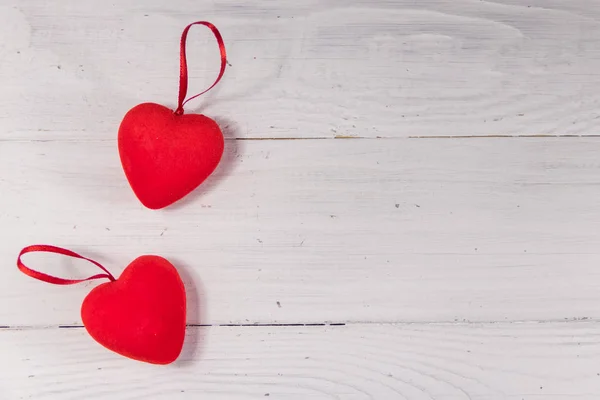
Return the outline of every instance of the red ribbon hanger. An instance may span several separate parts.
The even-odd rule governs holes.
[[[66,249],[49,245],[33,245],[23,248],[18,256],[17,262],[17,266],[21,272],[33,278],[49,283],[59,285],[69,285],[92,280],[106,278],[113,282],[116,280],[110,272],[98,262],[82,256],[76,253]],[[22,256],[33,252],[42,252],[53,253],[88,261],[95,265],[105,272],[83,279],[65,279],[49,275],[29,268],[22,261]]]
[[[180,44],[180,78],[179,89],[178,106],[175,112],[176,115],[182,115],[184,111],[183,106],[191,100],[209,91],[220,81],[224,74],[227,63],[226,52],[223,39],[219,31],[212,23],[205,21],[199,21],[189,24],[183,31]],[[193,25],[203,25],[209,28],[215,36],[219,47],[221,60],[221,66],[219,74],[216,80],[208,89],[185,100],[187,94],[188,84],[188,73],[186,53],[186,44],[188,32]]]

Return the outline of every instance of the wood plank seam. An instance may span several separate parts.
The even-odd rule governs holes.
[[[600,138],[600,134],[581,135],[573,134],[516,134],[512,135],[508,134],[490,134],[486,135],[460,135],[438,136],[411,135],[404,137],[380,136],[373,137],[365,136],[346,136],[342,135],[332,136],[290,137],[226,137],[225,141],[300,141],[323,140],[396,140],[423,139],[472,139],[523,138],[537,138],[541,139],[554,138]],[[100,143],[115,142],[117,138],[111,139],[20,139],[6,139],[0,138],[0,143],[4,142],[11,143],[44,143],[48,142],[59,143]]]
[[[600,318],[575,317],[574,318],[536,320],[498,321],[454,321],[450,322],[446,321],[413,321],[409,322],[397,321],[386,322],[368,321],[344,322],[310,323],[248,323],[232,324],[226,323],[204,324],[187,323],[186,328],[230,327],[238,327],[242,328],[251,327],[261,328],[270,327],[276,328],[299,327],[337,327],[350,326],[354,327],[359,326],[404,326],[408,327],[413,326],[445,326],[449,327],[486,326],[491,326],[500,324],[507,325],[548,324],[599,323]],[[48,325],[44,326],[28,325],[1,325],[0,330],[36,330],[59,329],[83,329],[84,325]]]

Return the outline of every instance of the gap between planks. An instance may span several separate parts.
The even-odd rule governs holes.
[[[494,135],[453,135],[445,136],[435,135],[431,136],[421,135],[411,135],[403,137],[375,136],[377,137],[354,136],[341,135],[331,136],[297,137],[271,137],[225,138],[226,141],[288,141],[299,140],[303,141],[316,140],[381,140],[379,139],[392,140],[423,139],[486,139],[509,138],[517,139],[522,138],[600,138],[600,134],[585,135],[565,134],[561,135],[543,134],[528,134],[510,135],[496,134]],[[63,142],[67,143],[80,142],[111,142],[116,141],[116,138],[108,139],[4,139],[0,138],[0,142],[21,143],[33,143],[38,142],[42,143],[51,142]]]
[[[536,320],[494,321],[470,321],[466,320],[444,321],[412,321],[390,322],[375,322],[364,321],[342,322],[291,323],[240,323],[204,324],[186,324],[186,328],[225,327],[272,327],[276,328],[291,327],[327,327],[360,326],[372,325],[383,326],[486,326],[500,324],[516,325],[535,324],[584,323],[595,323],[600,322],[600,319],[584,317],[574,317],[572,318]],[[0,330],[18,330],[16,331],[31,330],[64,329],[83,329],[84,325],[69,325],[62,324],[58,325],[0,325]]]

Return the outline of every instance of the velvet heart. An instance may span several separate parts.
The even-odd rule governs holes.
[[[136,259],[124,270],[119,279],[99,285],[90,292],[82,304],[81,316],[86,329],[95,340],[108,349],[130,358],[154,364],[168,364],[177,359],[183,346],[186,324],[186,297],[184,285],[175,267],[167,260],[159,256],[145,255]]]
[[[118,136],[118,144],[121,161],[125,174],[135,194],[143,205],[151,209],[163,208],[181,199],[201,184],[216,168],[222,156],[224,148],[223,134],[215,121],[203,115],[195,114],[179,114],[161,105],[153,103],[143,103],[131,109],[125,116],[120,126]]]

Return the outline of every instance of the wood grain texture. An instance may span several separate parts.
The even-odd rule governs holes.
[[[600,2],[592,0],[452,0],[310,0],[304,1],[94,0],[1,0],[0,5],[0,321],[0,400],[161,399],[591,400],[600,399],[600,212],[600,162],[598,158],[600,111]],[[137,103],[151,101],[174,107],[177,91],[179,34],[187,23],[202,19],[216,23],[225,37],[230,65],[222,84],[186,109],[216,118],[227,136],[225,159],[213,177],[181,205],[157,212],[144,209],[131,193],[120,167],[114,138],[123,114]],[[68,247],[102,262],[117,276],[134,257],[150,253],[167,257],[180,269],[188,291],[188,323],[213,326],[188,326],[184,355],[174,366],[158,367],[126,360],[96,345],[80,325],[80,303],[95,283],[60,288],[32,280],[16,271],[17,250],[35,242]],[[189,37],[190,94],[211,84],[218,68],[218,50],[208,30],[194,29]],[[72,277],[90,275],[92,266],[55,257],[29,255],[26,262],[49,273]]]
[[[597,208],[600,195],[600,167],[597,138],[524,139],[472,139],[228,141],[224,163],[208,184],[179,206],[158,212],[144,209],[134,197],[122,174],[114,142],[0,142],[0,169],[7,172],[0,178],[0,224],[2,231],[0,282],[0,325],[38,325],[79,324],[79,302],[90,289],[90,285],[63,288],[37,282],[19,273],[13,265],[19,249],[31,243],[48,243],[70,248],[98,259],[117,276],[134,257],[150,253],[165,256],[181,268],[194,306],[189,323],[270,323],[440,321],[484,321],[598,318],[600,295],[600,215]],[[30,257],[25,260],[46,271],[68,276],[90,275],[94,268],[59,258]]]
[[[376,137],[498,135],[599,135],[600,75],[600,4],[593,0],[550,1],[394,0],[314,0],[301,2],[164,0],[124,1],[110,5],[100,0],[57,0],[44,5],[36,0],[4,0],[0,6],[0,139],[84,140],[114,138],[123,114],[137,103],[151,101],[173,106],[177,95],[178,42],[181,29],[192,20],[208,19],[220,26],[227,43],[230,66],[223,82],[201,101],[194,102],[189,110],[236,121],[242,138],[291,137]],[[213,80],[218,68],[218,50],[208,31],[193,30],[190,41],[191,91],[199,91]]]
[[[0,349],[3,361],[0,371],[0,396],[5,400],[32,398],[42,400],[115,399],[208,399],[238,400],[261,399],[301,400],[312,399],[365,400],[369,399],[410,400],[527,400],[548,399],[571,400],[596,400],[600,391],[600,324],[596,322],[541,324],[484,324],[448,325],[426,324],[400,325],[360,325],[320,328],[277,328],[245,327],[193,328],[188,330],[185,353],[177,364],[165,367],[147,365],[122,358],[105,350],[91,340],[83,329],[0,330]]]

